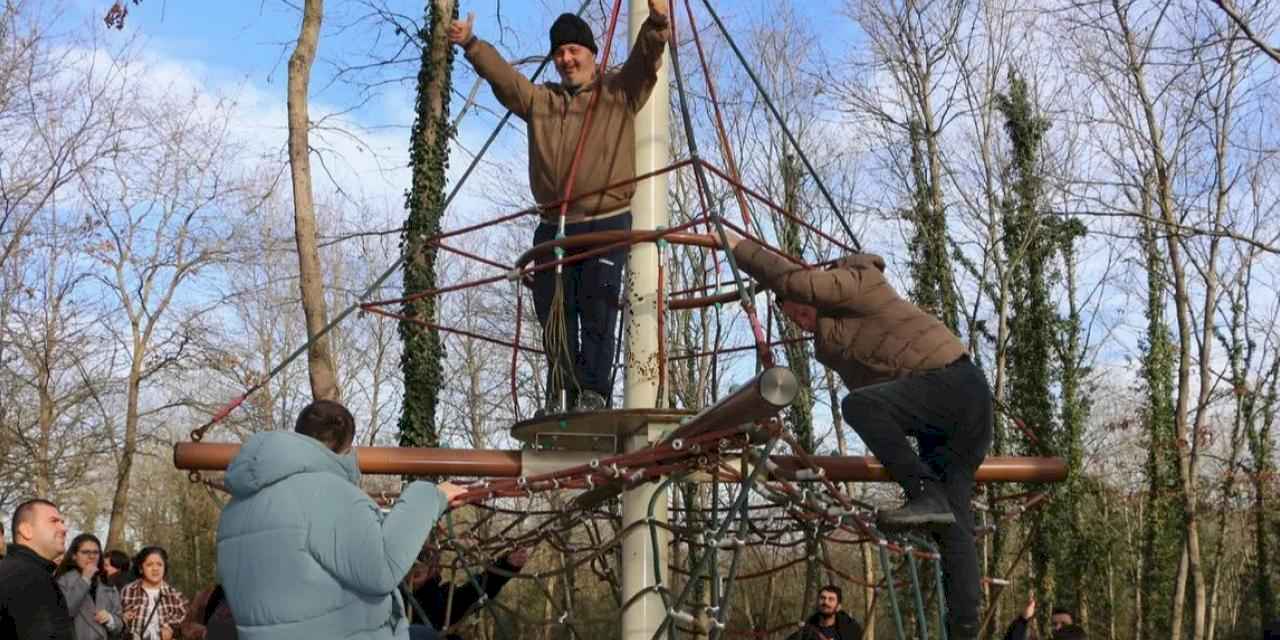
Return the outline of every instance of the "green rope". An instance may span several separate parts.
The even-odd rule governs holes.
[[[897,640],[907,640],[897,595],[895,580],[895,575],[890,562],[887,549],[885,544],[878,544],[878,550],[881,567],[889,597],[896,633]]]
[[[925,611],[917,558],[912,547],[908,546],[905,551],[912,587],[912,593],[915,607],[918,635],[922,640],[928,640],[929,624]]]

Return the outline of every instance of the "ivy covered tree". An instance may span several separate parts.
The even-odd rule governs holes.
[[[1143,605],[1140,612],[1143,638],[1177,637],[1170,614],[1174,595],[1174,584],[1181,556],[1183,536],[1178,455],[1176,440],[1174,394],[1175,347],[1164,313],[1166,306],[1167,265],[1154,224],[1150,222],[1151,195],[1145,191],[1141,198],[1143,211],[1142,247],[1147,269],[1147,327],[1141,365],[1141,378],[1145,393],[1142,417],[1148,455],[1146,462],[1147,491],[1142,530],[1142,571],[1139,589],[1143,595]]]
[[[410,163],[413,182],[405,197],[407,216],[399,246],[404,257],[403,284],[405,296],[437,288],[437,249],[422,244],[422,240],[438,234],[441,228],[448,161],[448,147],[452,132],[449,120],[449,105],[454,52],[447,38],[447,27],[457,15],[458,3],[426,0],[424,25],[418,37],[423,44],[415,104],[415,118],[410,141]],[[404,398],[399,430],[401,446],[435,447],[439,442],[436,414],[442,383],[444,347],[438,331],[418,322],[401,320],[399,330],[403,345],[401,364],[404,380]],[[429,296],[405,303],[401,312],[406,316],[430,324],[436,323],[438,311],[436,298]]]
[[[958,333],[960,305],[956,291],[947,242],[946,213],[942,204],[937,163],[928,161],[936,156],[936,152],[931,152],[931,145],[936,146],[936,132],[929,132],[915,119],[909,125],[912,200],[906,216],[913,226],[913,232],[908,241],[912,281],[911,296],[914,303],[941,320],[951,330]]]
[[[775,312],[781,336],[787,342],[784,347],[788,365],[796,375],[800,392],[795,402],[787,410],[791,430],[796,436],[801,445],[809,451],[815,451],[813,420],[813,380],[810,343],[803,340],[804,332],[799,326],[784,315],[780,308]],[[784,207],[790,212],[803,218],[800,208],[800,187],[802,172],[797,160],[792,154],[784,154],[780,166],[784,189]],[[780,248],[789,255],[802,255],[801,226],[792,219],[781,219],[779,229]]]
[[[1065,486],[1048,506],[1046,517],[1052,542],[1055,583],[1059,602],[1066,603],[1073,611],[1088,612],[1090,595],[1094,592],[1086,584],[1091,571],[1100,574],[1105,568],[1095,550],[1104,548],[1109,542],[1102,531],[1085,526],[1082,505],[1088,495],[1098,494],[1099,489],[1084,473],[1084,434],[1092,408],[1087,380],[1091,369],[1085,363],[1087,345],[1077,279],[1078,241],[1087,231],[1078,219],[1056,224],[1055,238],[1062,266],[1066,303],[1065,316],[1058,320],[1056,334],[1056,360],[1058,368],[1059,428],[1051,443],[1054,453],[1066,461],[1068,474]]]
[[[996,105],[1004,119],[1004,128],[1009,141],[1010,161],[1005,170],[1006,195],[1001,202],[1004,252],[1010,263],[1019,266],[1010,270],[1008,289],[1011,309],[1008,351],[1008,406],[1013,415],[1031,428],[1043,446],[1052,446],[1055,433],[1055,402],[1051,390],[1054,380],[1052,362],[1055,354],[1057,315],[1050,297],[1055,225],[1044,209],[1045,178],[1041,156],[1044,139],[1051,123],[1038,113],[1026,82],[1015,69],[1009,69],[1007,94],[996,94]],[[1052,555],[1051,526],[1042,510],[1032,517],[1032,563],[1042,592],[1052,587],[1048,579]],[[1025,454],[1044,455],[1028,442]]]

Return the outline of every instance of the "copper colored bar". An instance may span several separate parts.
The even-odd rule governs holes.
[[[1004,482],[1046,483],[1061,482],[1067,478],[1066,462],[1059,458],[1021,457],[992,457],[985,460],[976,472],[976,481],[981,483]],[[827,479],[837,482],[887,482],[891,480],[884,467],[873,456],[813,456],[814,463],[825,470]],[[793,470],[800,468],[802,464],[797,456],[773,456],[772,460],[784,469]]]
[[[391,447],[356,447],[360,470],[367,474],[468,476],[479,477],[518,477],[522,473],[521,451]],[[174,463],[177,468],[187,470],[225,470],[239,450],[239,445],[222,443],[197,443],[183,442],[174,445]]]
[[[387,447],[361,447],[356,449],[361,471],[368,474],[461,476],[497,478],[526,476],[521,450],[477,450]],[[977,471],[976,480],[983,483],[998,482],[1051,483],[1066,480],[1066,463],[1060,458],[1001,457],[987,459]],[[180,470],[224,471],[239,450],[236,444],[182,442],[174,446],[174,464]],[[826,477],[833,482],[889,482],[888,474],[874,457],[814,456],[815,463],[826,470]],[[564,452],[522,452],[526,454],[550,454],[535,468],[528,469],[528,473],[545,473],[560,465],[567,467],[583,464],[589,455]],[[802,464],[797,456],[779,455],[771,457],[782,469],[795,470]]]

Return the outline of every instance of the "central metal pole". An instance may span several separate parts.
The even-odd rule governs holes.
[[[667,614],[661,596],[650,589],[656,584],[666,584],[667,549],[668,533],[660,528],[657,549],[653,546],[648,525],[627,529],[632,523],[646,521],[649,504],[657,489],[657,483],[648,483],[624,492],[622,499],[623,529],[628,531],[622,542],[622,600],[629,605],[622,611],[622,640],[650,640]],[[627,334],[627,365],[625,369],[624,408],[657,407],[660,366],[658,359],[658,296],[658,250],[655,243],[641,243],[631,247],[628,260],[629,293],[625,322]],[[670,165],[668,61],[665,53],[656,84],[648,100],[635,117],[636,154],[635,161],[638,176]],[[631,202],[634,230],[652,230],[669,225],[666,174],[640,181]],[[629,42],[634,43],[648,14],[648,0],[631,0],[629,8]],[[662,425],[650,425],[649,429],[631,437],[625,445],[628,452],[647,446]],[[666,495],[657,497],[654,518],[664,523],[669,519]],[[655,565],[662,568],[661,574],[654,575]],[[645,595],[633,600],[634,595],[646,591]]]

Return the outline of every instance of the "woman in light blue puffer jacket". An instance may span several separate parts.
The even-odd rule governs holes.
[[[355,455],[350,452],[355,424],[348,411],[335,401],[317,401],[302,410],[294,432],[265,432],[248,438],[227,471],[226,484],[233,497],[222,513],[218,529],[218,574],[234,614],[240,640],[331,639],[383,640],[408,638],[405,608],[397,590],[433,526],[450,501],[463,490],[453,485],[413,482],[405,488],[391,513],[383,514],[361,489]]]

